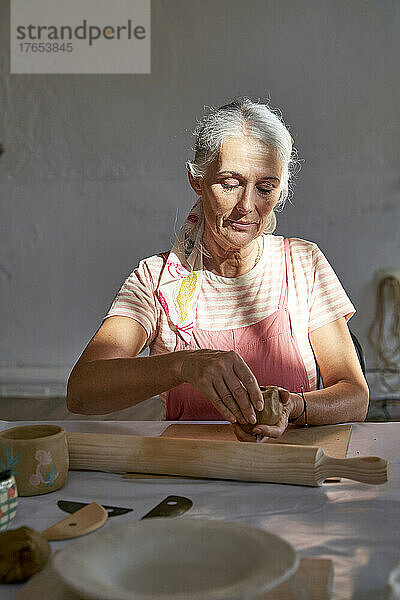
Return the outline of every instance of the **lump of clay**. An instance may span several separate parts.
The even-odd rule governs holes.
[[[20,582],[24,581],[44,567],[51,553],[51,549],[49,544],[45,538],[38,532],[28,527],[21,527],[19,528],[0,532],[0,583],[7,583]]]
[[[262,411],[255,410],[257,420],[257,424],[275,425],[280,419],[282,414],[283,404],[282,404],[278,387],[274,386],[260,386],[264,402],[264,407]],[[252,433],[255,424],[240,424],[241,428],[248,433]]]

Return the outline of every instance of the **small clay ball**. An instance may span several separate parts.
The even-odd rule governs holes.
[[[1,532],[0,533],[0,583],[6,583],[23,582],[44,567],[51,553],[51,549],[49,544],[45,538],[38,532],[26,526]]]
[[[275,425],[281,417],[282,413],[283,405],[281,401],[279,390],[277,386],[260,386],[264,402],[264,407],[262,411],[255,410],[257,420],[257,424]],[[240,424],[241,428],[248,433],[252,433],[255,424]]]

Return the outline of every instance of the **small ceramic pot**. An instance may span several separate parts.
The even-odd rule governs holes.
[[[62,427],[56,425],[39,424],[15,427],[0,432],[0,467],[11,471],[15,477],[19,496],[29,496],[43,494],[57,490],[65,484],[69,466],[69,459],[66,432]]]
[[[17,487],[15,479],[10,470],[5,470],[0,473],[0,530],[6,529],[15,517],[18,501]]]

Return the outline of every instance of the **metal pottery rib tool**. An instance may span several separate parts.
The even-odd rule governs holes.
[[[57,504],[60,509],[66,512],[71,514],[84,507],[90,503],[62,500],[58,500]],[[112,517],[122,515],[134,510],[131,508],[127,508],[105,505],[102,504],[103,508],[107,510],[108,513],[108,517]]]
[[[193,504],[192,500],[186,497],[170,495],[164,499],[140,519],[140,520],[148,518],[159,517],[167,517],[178,516],[190,509]],[[87,503],[60,500],[56,503],[62,510],[71,514],[88,505]],[[103,505],[101,506],[108,511],[108,517],[118,516],[132,511],[134,509]]]

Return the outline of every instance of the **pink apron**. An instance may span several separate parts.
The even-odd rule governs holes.
[[[310,390],[308,375],[293,332],[288,307],[288,267],[290,259],[289,241],[284,239],[285,266],[279,303],[277,310],[261,321],[252,325],[228,330],[214,331],[201,329],[194,327],[191,342],[187,344],[179,338],[175,350],[215,349],[220,350],[234,350],[241,356],[254,374],[260,385],[274,385],[286,388],[292,392],[300,392],[301,386],[305,392]],[[168,391],[166,403],[166,420],[224,420],[222,416],[207,398],[187,382]]]

